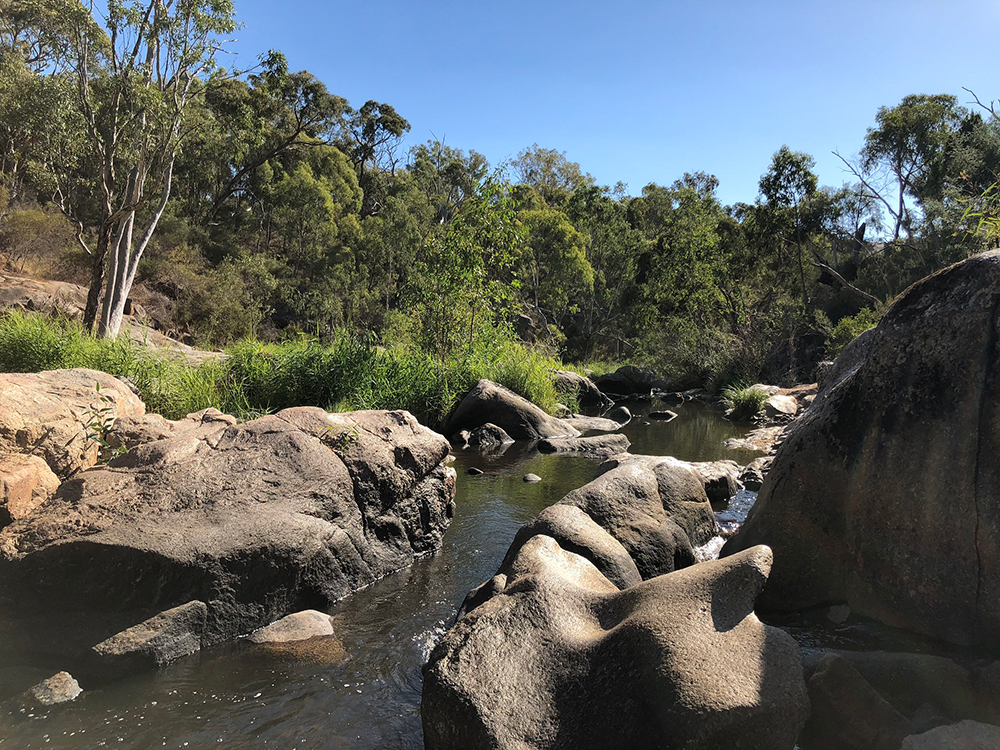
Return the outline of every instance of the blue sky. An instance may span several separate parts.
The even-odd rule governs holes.
[[[390,103],[411,123],[408,146],[436,137],[453,147],[480,151],[495,165],[534,143],[564,152],[604,185],[623,180],[634,195],[650,182],[669,184],[687,171],[701,170],[717,175],[723,202],[752,201],[773,153],[783,144],[815,156],[821,184],[839,185],[847,178],[832,151],[855,154],[880,105],[892,106],[909,93],[951,93],[968,102],[963,85],[988,100],[1000,98],[997,34],[1000,29],[1000,1],[973,0],[954,7],[942,1],[738,2],[704,0],[700,2],[554,2],[550,0],[477,2],[456,0],[355,2],[235,0],[239,19],[245,24],[234,47],[242,67],[272,47],[285,53],[293,70],[307,69],[356,107],[371,99]]]

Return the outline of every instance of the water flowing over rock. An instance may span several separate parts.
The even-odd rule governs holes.
[[[79,368],[35,373],[0,373],[0,451],[36,455],[44,460],[56,475],[65,478],[96,464],[99,456],[99,443],[92,438],[103,423],[111,424],[116,418],[139,417],[145,414],[145,405],[125,383],[103,372]]]
[[[201,646],[210,645],[254,630],[296,610],[327,605],[411,563],[415,555],[437,549],[454,511],[455,471],[447,466],[448,442],[404,412],[358,412],[331,415],[318,408],[300,407],[238,425],[222,423],[206,436],[198,430],[140,445],[109,463],[64,482],[54,497],[35,513],[0,532],[0,600],[22,612],[101,611],[153,613],[189,602],[204,602],[207,608]]]
[[[781,445],[745,525],[722,552],[729,555],[762,543],[773,547],[776,563],[761,602],[767,608],[792,610],[845,601],[853,611],[924,634],[963,644],[994,644],[1000,635],[1000,442],[1000,315],[1000,252],[994,250],[953,266],[914,285],[892,307],[878,326],[849,345],[826,375],[824,388]]]
[[[446,425],[445,434],[454,435],[465,430],[471,431],[490,422],[499,427],[515,440],[538,440],[543,438],[574,437],[580,435],[576,429],[561,420],[546,414],[542,409],[506,388],[487,380],[481,380],[463,399],[455,409]]]

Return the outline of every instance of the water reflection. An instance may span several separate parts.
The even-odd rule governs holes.
[[[338,647],[302,660],[242,643],[184,659],[165,668],[102,689],[88,691],[74,704],[24,713],[6,704],[0,717],[0,748],[153,748],[261,747],[348,748],[422,748],[419,709],[422,664],[430,648],[449,626],[467,591],[494,573],[517,529],[541,510],[598,475],[598,462],[570,455],[542,455],[521,443],[499,454],[457,453],[457,512],[440,551],[346,599],[332,608]],[[694,403],[669,407],[680,415],[670,423],[645,419],[649,410],[663,405],[629,404],[636,418],[623,430],[632,443],[631,452],[675,457],[695,461],[731,458],[745,464],[757,454],[725,450],[721,442],[746,431],[723,420],[714,408]],[[538,474],[542,481],[530,485],[522,480],[526,473]],[[474,478],[465,472],[474,465],[485,473]]]

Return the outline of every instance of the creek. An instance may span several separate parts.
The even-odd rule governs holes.
[[[440,551],[331,607],[337,639],[320,650],[273,650],[240,643],[204,652],[99,689],[87,690],[74,703],[29,711],[6,708],[0,716],[0,748],[258,748],[422,748],[420,716],[421,667],[434,644],[448,628],[467,591],[493,575],[517,529],[544,508],[596,477],[599,462],[573,455],[544,455],[517,443],[498,456],[459,451],[454,465],[458,473],[457,512]],[[730,450],[721,445],[726,438],[743,436],[747,429],[726,422],[717,410],[695,402],[671,408],[680,415],[670,423],[647,420],[650,404],[628,404],[637,416],[624,430],[635,454],[672,455],[691,462],[730,458],[744,465],[759,454]],[[0,663],[0,687],[6,673],[16,675],[21,666]],[[522,480],[526,473],[538,474],[543,481],[529,485]],[[744,512],[752,503],[753,493],[740,493]],[[49,670],[39,680],[62,668],[56,664],[37,665]],[[471,466],[484,470],[481,476],[466,475]]]

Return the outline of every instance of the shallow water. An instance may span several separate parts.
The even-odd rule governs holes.
[[[517,529],[545,507],[597,476],[598,462],[570,455],[543,455],[517,444],[498,457],[460,451],[454,465],[458,472],[457,511],[440,552],[345,599],[330,609],[338,639],[319,652],[273,651],[241,643],[199,654],[102,689],[87,690],[75,703],[27,712],[5,708],[0,716],[0,748],[206,748],[210,747],[343,748],[422,748],[419,710],[422,662],[451,622],[467,591],[493,575]],[[672,455],[691,462],[729,458],[744,464],[759,454],[725,449],[721,442],[746,431],[723,420],[717,410],[699,403],[668,407],[680,416],[669,423],[646,420],[650,404],[629,404],[636,418],[623,430],[632,442],[632,454]],[[522,480],[526,473],[538,474],[543,481],[530,485]],[[484,471],[482,477],[465,474],[472,465]]]

